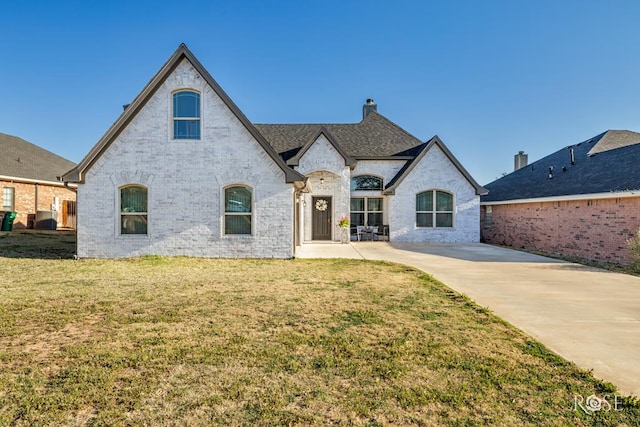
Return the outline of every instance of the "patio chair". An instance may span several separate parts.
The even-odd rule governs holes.
[[[369,233],[371,241],[374,241],[377,237],[379,227],[377,226],[372,226],[374,227],[369,227],[368,233]]]
[[[364,231],[365,227],[363,226],[356,226],[356,232],[357,240],[360,241],[362,240],[362,236],[363,236],[365,232]]]
[[[379,231],[375,233],[378,240],[382,240],[387,241],[389,240],[389,225],[382,225],[382,230]]]

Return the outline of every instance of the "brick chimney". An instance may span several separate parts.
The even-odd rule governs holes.
[[[377,112],[377,105],[372,98],[368,98],[363,106],[363,120],[373,111]]]

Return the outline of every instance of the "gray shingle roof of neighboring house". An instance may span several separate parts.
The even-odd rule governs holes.
[[[562,148],[556,152],[509,174],[484,186],[490,192],[481,198],[482,202],[502,201],[587,194],[616,192],[640,189],[640,133],[628,131],[610,130],[582,142]],[[571,155],[573,151],[573,165]]]
[[[402,153],[424,143],[410,134],[377,112],[372,112],[359,123],[351,124],[256,124],[255,126],[264,137],[285,160],[292,157],[324,127],[347,154],[355,158],[403,156],[411,156],[411,154]]]
[[[26,179],[41,182],[58,182],[57,178],[70,169],[76,166],[74,163],[55,154],[18,137],[0,133],[0,176],[6,177]]]

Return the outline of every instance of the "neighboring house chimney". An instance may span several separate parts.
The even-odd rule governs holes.
[[[368,98],[363,106],[363,120],[373,111],[377,112],[377,105],[372,98]]]
[[[528,165],[528,155],[523,152],[525,151],[519,151],[514,157],[514,171],[515,171]]]

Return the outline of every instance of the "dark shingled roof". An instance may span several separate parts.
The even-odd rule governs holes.
[[[359,123],[351,124],[255,124],[257,129],[280,155],[286,160],[294,156],[300,148],[309,142],[319,131],[323,127],[328,131],[347,154],[355,158],[372,157],[409,156],[413,155],[406,152],[424,143],[410,134],[377,112],[371,112],[366,118]]]
[[[525,167],[511,173],[485,186],[490,192],[481,198],[481,202],[487,202],[574,195],[624,191],[640,189],[640,132],[610,130],[577,144],[568,146]],[[571,150],[573,150],[575,162],[571,165]],[[553,166],[552,178],[548,177]]]
[[[395,158],[406,160],[405,164],[391,181],[385,186],[385,194],[393,194],[396,188],[430,148],[434,145],[438,145],[455,166],[475,188],[478,195],[485,194],[486,190],[475,181],[453,155],[439,138],[435,136],[425,144],[377,112],[372,110],[360,123],[354,124],[259,124],[255,126],[258,130],[280,155],[290,163],[297,164],[298,156],[317,138],[320,133],[328,132],[327,138],[350,158],[344,158],[348,164],[351,157],[356,159]]]
[[[75,163],[72,162],[20,138],[6,134],[0,133],[0,175],[2,176],[32,180],[38,181],[57,182],[57,178],[70,169],[75,167]]]

